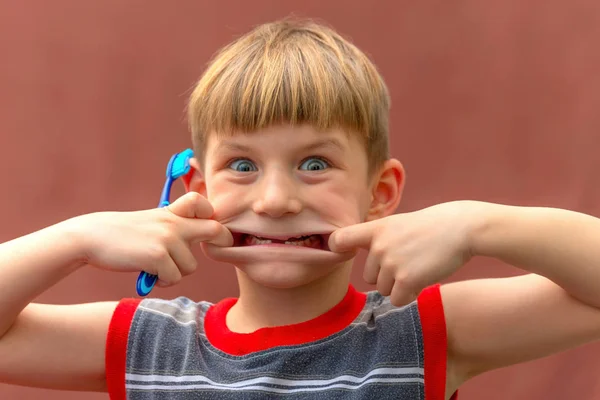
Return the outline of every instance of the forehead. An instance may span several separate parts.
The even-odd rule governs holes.
[[[207,157],[217,152],[229,151],[264,152],[279,153],[286,152],[320,150],[350,155],[359,152],[364,152],[364,146],[357,134],[353,134],[341,129],[331,129],[324,131],[320,131],[309,125],[298,126],[282,125],[258,130],[250,133],[242,132],[236,132],[229,134],[219,134],[215,133],[209,134],[206,143]]]

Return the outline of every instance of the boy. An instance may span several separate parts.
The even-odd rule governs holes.
[[[188,109],[196,157],[185,180],[188,193],[166,208],[131,212],[104,212],[76,217],[0,246],[0,382],[57,389],[110,392],[111,399],[282,398],[331,399],[450,399],[463,382],[485,371],[538,358],[599,339],[600,334],[600,251],[594,239],[600,236],[600,221],[592,217],[559,209],[515,207],[471,201],[449,202],[412,213],[395,214],[405,181],[401,163],[388,155],[388,96],[386,86],[370,61],[355,47],[328,28],[309,22],[282,21],[261,26],[222,49],[195,88]],[[153,299],[61,306],[31,303],[35,297],[72,272],[87,265],[112,271],[145,271],[159,276],[160,286],[173,285],[197,268],[190,247],[199,243],[207,257],[235,265],[241,296],[213,305],[181,298],[170,301]],[[531,273],[523,276],[437,285],[475,255],[497,258]],[[353,257],[360,247],[368,251],[363,277],[378,290],[364,295],[348,284]]]

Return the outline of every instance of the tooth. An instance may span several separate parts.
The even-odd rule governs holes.
[[[259,239],[258,237],[254,236],[248,236],[247,243],[247,244],[254,245],[259,245],[268,244],[272,243],[272,241],[268,239]]]

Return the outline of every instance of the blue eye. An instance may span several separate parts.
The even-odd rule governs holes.
[[[239,172],[252,172],[257,170],[256,166],[250,161],[246,159],[237,159],[230,163],[229,167]]]
[[[304,169],[310,171],[320,171],[326,169],[330,166],[326,161],[320,158],[316,158],[314,157],[306,160],[301,164],[300,169]]]

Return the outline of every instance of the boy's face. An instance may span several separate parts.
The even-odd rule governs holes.
[[[368,180],[368,162],[363,145],[358,138],[341,130],[319,132],[309,126],[296,127],[281,125],[250,134],[240,134],[222,138],[211,135],[207,141],[203,173],[199,173],[199,166],[195,164],[196,177],[192,179],[190,189],[204,194],[215,209],[214,217],[232,232],[235,242],[234,247],[226,248],[204,245],[205,254],[213,259],[234,264],[252,280],[264,286],[286,288],[304,285],[328,274],[353,258],[354,254],[338,254],[328,250],[327,242],[329,234],[338,228],[362,222],[372,217],[373,202],[378,196],[374,184],[378,179]]]

